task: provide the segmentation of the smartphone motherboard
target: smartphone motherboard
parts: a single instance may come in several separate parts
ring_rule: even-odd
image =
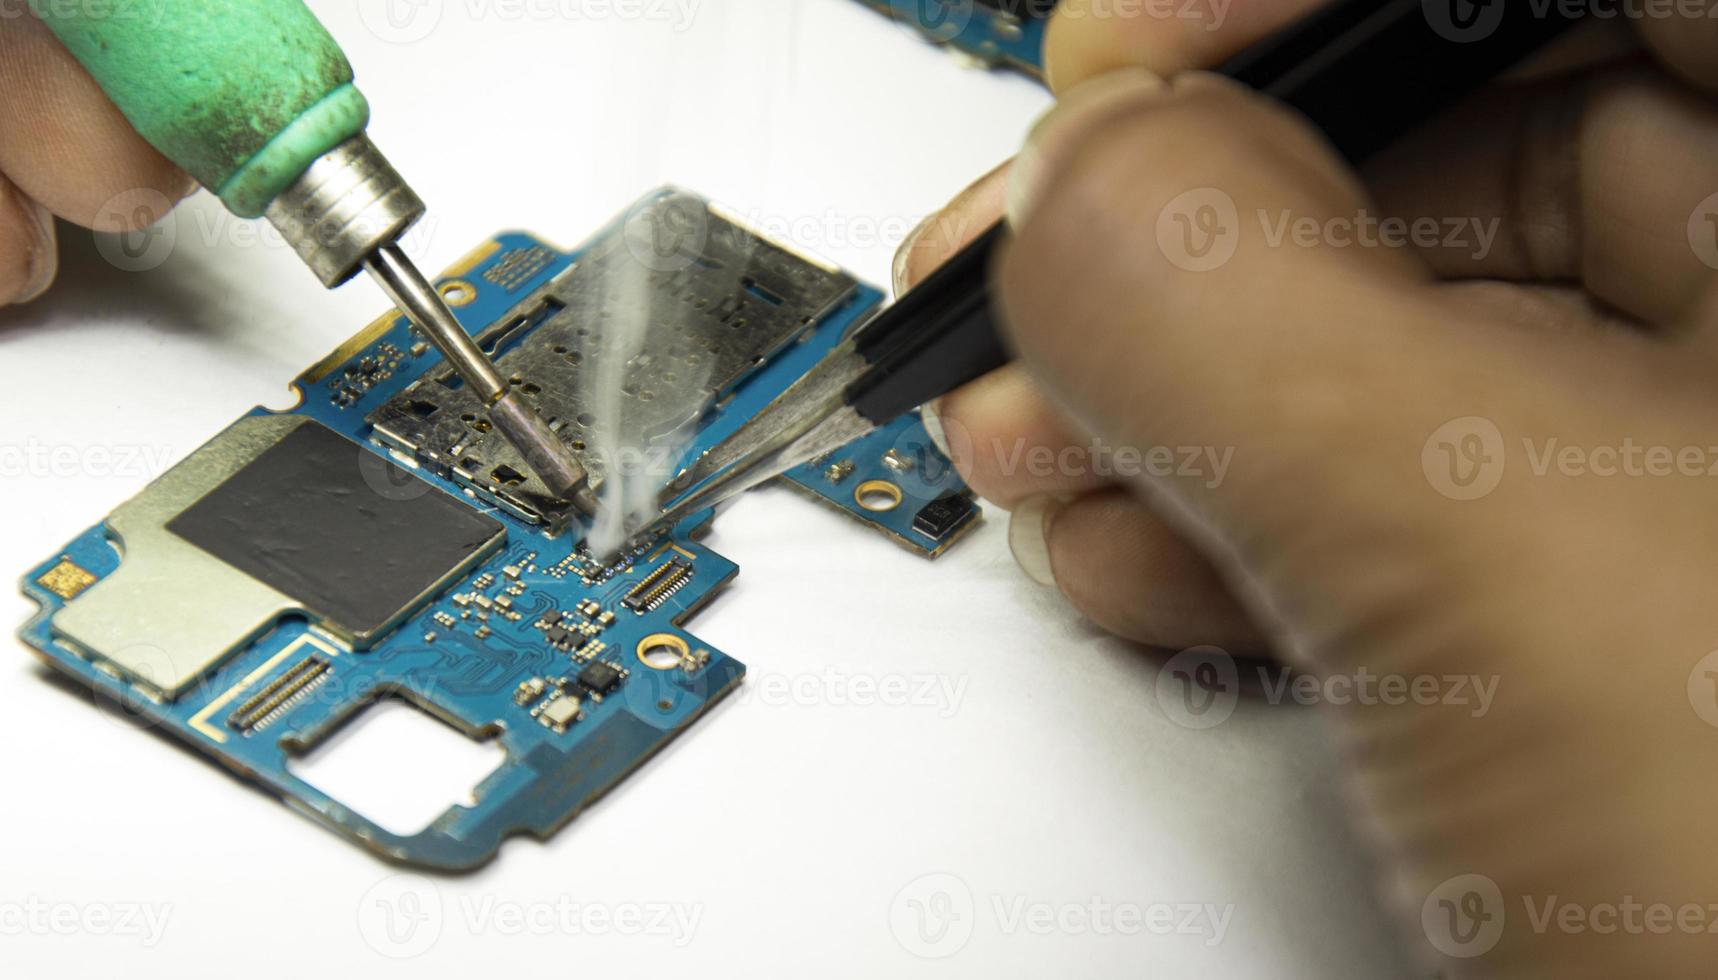
[[[1011,68],[1036,77],[1043,77],[1043,54],[1046,26],[1058,0],[859,0],[866,5],[906,25],[934,43],[943,44],[972,57],[987,66]]]
[[[599,557],[587,547],[584,519],[547,496],[429,344],[391,311],[298,379],[300,403],[287,413],[253,410],[25,576],[22,587],[41,607],[21,634],[46,662],[337,832],[398,863],[456,871],[486,863],[509,836],[548,837],[741,682],[744,665],[685,630],[686,621],[738,572],[736,565],[698,543],[713,514],[697,514],[666,534]],[[593,444],[612,414],[685,460],[719,441],[770,402],[881,304],[883,294],[842,271],[757,236],[697,196],[670,188],[647,196],[583,248],[565,252],[525,234],[505,234],[481,245],[436,283],[469,331],[596,475],[613,465]],[[418,834],[395,834],[296,776],[291,766],[373,703],[400,698],[478,741],[497,740],[506,761],[477,788],[474,805],[454,805]],[[781,479],[923,556],[937,556],[980,520],[977,504],[912,416]],[[649,340],[604,367],[595,357],[628,308],[649,310]],[[599,400],[587,374],[613,369],[621,396]]]

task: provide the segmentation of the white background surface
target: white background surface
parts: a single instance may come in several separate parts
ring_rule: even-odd
[[[773,489],[741,501],[721,516],[708,543],[742,565],[738,582],[691,626],[751,667],[745,688],[548,844],[515,840],[487,870],[464,878],[408,879],[162,738],[128,729],[46,674],[18,643],[1,664],[0,973],[10,977],[595,976],[997,976],[1379,978],[1413,976],[1343,811],[1330,742],[1310,710],[1245,703],[1226,724],[1199,732],[1174,725],[1154,696],[1156,660],[1096,633],[1017,571],[1006,550],[1002,513],[937,564],[920,561],[830,512]],[[591,0],[518,9],[502,0],[430,0],[409,44],[369,29],[370,3],[313,3],[346,48],[377,111],[372,133],[433,208],[413,250],[437,270],[498,229],[524,228],[572,245],[652,186],[677,182],[882,284],[895,243],[923,215],[1011,152],[1047,98],[1025,79],[967,70],[849,0],[680,0],[666,20],[617,16]],[[142,487],[158,469],[139,460],[177,460],[255,404],[288,405],[283,384],[375,316],[383,302],[365,282],[326,295],[292,256],[202,196],[178,215],[173,256],[148,275],[122,274],[101,261],[88,234],[65,229],[63,279],[41,302],[0,315],[5,568],[19,575]],[[1069,911],[1099,907],[1233,906],[1224,936],[1104,932],[1109,921]],[[118,914],[141,904],[166,920],[157,941],[46,917]],[[423,914],[388,940],[376,917],[403,894]],[[908,687],[905,704],[856,703],[851,680]],[[650,928],[657,908],[695,918],[695,927]],[[1014,917],[1038,905],[1058,912],[1048,930]],[[30,605],[9,595],[5,620],[21,623]],[[542,918],[571,903],[585,919]]]

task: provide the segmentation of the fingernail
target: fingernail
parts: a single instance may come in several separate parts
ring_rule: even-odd
[[[1067,503],[1064,498],[1048,494],[1029,498],[1017,505],[1011,514],[1008,535],[1010,550],[1018,564],[1029,578],[1043,586],[1055,586],[1048,543],[1048,533],[1055,515]]]
[[[937,214],[933,213],[921,220],[907,235],[895,254],[892,267],[892,284],[895,295],[898,298],[909,290],[911,285],[908,280],[908,273],[912,253],[923,236],[937,218]]]
[[[922,422],[928,437],[933,444],[945,457],[952,458],[947,438],[937,405],[937,400],[924,404],[919,410]]]
[[[1024,223],[1043,190],[1042,183],[1046,149],[1078,123],[1082,126],[1098,118],[1118,111],[1139,101],[1156,99],[1169,89],[1161,76],[1142,68],[1128,68],[1107,73],[1078,85],[1035,122],[1012,168],[1006,193],[1006,214],[1011,226],[1017,227]]]
[[[31,239],[29,247],[29,270],[24,287],[16,302],[27,303],[37,298],[47,291],[57,275],[58,263],[57,235],[52,214],[47,208],[34,201],[25,200],[23,209]]]

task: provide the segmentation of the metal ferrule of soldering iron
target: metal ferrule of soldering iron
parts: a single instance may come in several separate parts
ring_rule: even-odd
[[[360,269],[367,272],[486,405],[491,422],[555,496],[572,503],[588,515],[594,515],[598,505],[586,470],[519,392],[509,384],[457,320],[443,298],[397,245],[402,234],[425,213],[424,203],[365,135],[353,137],[319,159],[270,204],[266,216],[323,283],[331,289],[353,277]]]

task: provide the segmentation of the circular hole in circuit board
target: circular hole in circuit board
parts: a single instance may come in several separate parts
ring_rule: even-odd
[[[881,513],[894,510],[903,503],[903,490],[893,482],[882,480],[869,480],[858,485],[854,492],[854,500],[862,508],[870,512]]]
[[[640,641],[636,649],[638,660],[654,670],[669,670],[677,668],[690,655],[690,650],[685,640],[673,634],[660,633],[648,636]]]
[[[457,307],[467,305],[475,300],[478,292],[473,285],[463,280],[451,280],[441,285],[439,289],[440,294],[449,306]]]

